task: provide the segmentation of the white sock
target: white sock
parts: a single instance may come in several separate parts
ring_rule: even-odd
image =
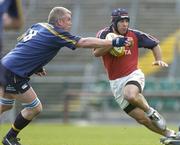
[[[151,116],[155,110],[151,107],[148,108],[150,109],[146,112],[147,116]]]
[[[176,136],[176,132],[173,130],[167,130],[166,133],[166,135],[164,136],[169,137],[175,137]]]

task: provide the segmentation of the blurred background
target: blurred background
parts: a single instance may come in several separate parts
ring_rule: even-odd
[[[16,38],[24,32],[24,30],[33,24],[39,22],[46,22],[50,10],[55,6],[63,6],[71,10],[73,15],[72,20],[73,24],[71,32],[84,37],[96,35],[97,31],[110,24],[111,12],[114,8],[122,7],[128,9],[130,17],[130,27],[149,33],[159,39],[162,48],[163,58],[169,64],[169,68],[161,69],[152,66],[153,57],[151,51],[140,48],[139,61],[139,66],[144,72],[146,76],[146,86],[144,92],[144,94],[151,105],[164,115],[167,120],[176,123],[180,122],[180,55],[180,0],[50,0],[22,0],[23,4],[23,14],[25,18],[25,27],[20,31],[15,31],[5,32],[3,40],[4,46],[3,54],[5,54],[13,48],[16,43]],[[52,62],[45,67],[48,74],[48,76],[44,78],[33,76],[31,82],[33,87],[37,93],[44,107],[44,111],[42,113],[35,121],[46,121],[53,120],[66,123],[71,122],[98,123],[114,123],[135,122],[123,112],[120,109],[113,98],[107,78],[100,58],[95,58],[92,54],[92,50],[76,49],[78,50],[73,51],[69,49],[63,48],[58,54]],[[21,109],[21,105],[17,102],[14,110],[9,113],[5,113],[4,121],[11,121]]]

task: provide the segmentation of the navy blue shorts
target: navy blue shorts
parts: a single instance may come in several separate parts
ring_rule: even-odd
[[[15,74],[9,70],[5,68],[4,69],[5,73],[5,77],[6,83],[4,88],[5,92],[10,93],[17,94],[26,92],[31,86],[29,83],[30,78],[29,80],[29,78],[24,78],[19,76]]]
[[[3,86],[3,88],[6,83],[5,78],[4,74],[5,75],[4,69],[3,68],[1,64],[1,61],[0,64],[0,86]]]

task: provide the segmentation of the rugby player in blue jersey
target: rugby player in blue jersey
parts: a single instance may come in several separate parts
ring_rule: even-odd
[[[48,23],[39,23],[35,24],[30,28],[20,37],[18,42],[14,49],[11,50],[7,55],[2,58],[2,65],[5,72],[5,78],[7,83],[5,86],[5,92],[4,96],[1,96],[0,101],[1,113],[8,110],[12,108],[14,104],[16,99],[21,102],[24,108],[17,116],[11,128],[4,138],[2,142],[5,145],[20,145],[19,140],[17,136],[20,131],[31,122],[33,118],[37,116],[42,110],[42,105],[35,92],[29,83],[30,76],[36,73],[42,76],[46,74],[43,68],[59,51],[62,47],[69,48],[73,50],[78,47],[83,48],[98,48],[102,47],[105,49],[110,49],[114,46],[122,46],[131,44],[129,38],[116,38],[112,40],[104,40],[93,37],[82,38],[77,36],[71,35],[69,32],[72,24],[71,19],[71,11],[63,7],[55,7],[50,11],[48,18]]]

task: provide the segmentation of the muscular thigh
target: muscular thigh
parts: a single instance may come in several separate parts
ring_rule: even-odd
[[[124,98],[125,94],[127,96],[134,97],[133,95],[137,96],[143,89],[144,87],[144,74],[140,71],[142,70],[137,70],[135,71],[129,75],[125,77],[114,80],[111,80],[110,83],[111,89],[114,95],[115,99],[123,110],[124,109],[129,105],[129,102]]]
[[[133,96],[131,95],[137,96],[140,92],[139,88],[135,85],[133,84],[129,84],[125,86],[123,90],[123,95],[128,96]]]
[[[35,92],[31,86],[26,92],[19,94],[15,96],[17,98],[14,98],[22,103],[28,103],[33,101],[37,96]]]
[[[33,101],[37,96],[35,92],[31,86],[27,91],[21,94],[6,93],[5,93],[3,98],[11,99],[15,99],[21,102],[22,103],[28,103]]]

